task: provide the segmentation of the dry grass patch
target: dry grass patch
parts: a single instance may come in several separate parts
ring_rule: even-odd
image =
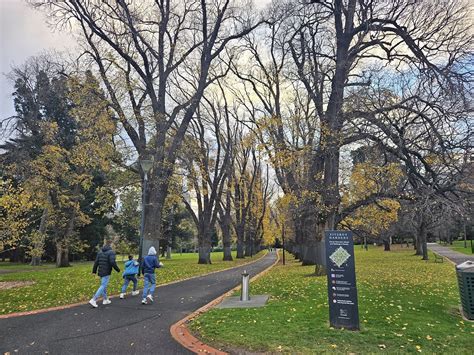
[[[33,285],[36,282],[32,281],[4,281],[0,282],[0,291],[15,288],[19,288]]]

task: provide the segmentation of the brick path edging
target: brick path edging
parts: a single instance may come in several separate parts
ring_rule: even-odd
[[[0,319],[5,319],[24,316],[43,313],[59,310],[67,309],[82,305],[87,304],[87,301],[83,301],[76,303],[40,309],[29,311],[17,312],[6,314],[0,315]],[[188,278],[171,281],[166,283],[157,285],[157,288],[173,284],[184,281],[187,281],[196,278],[210,275],[216,273],[247,265],[256,262],[268,254],[265,254],[257,259],[253,260],[234,266],[223,269],[210,272],[209,273],[192,276]],[[119,294],[113,294],[108,298],[115,298],[119,296]]]
[[[198,316],[208,311],[222,301],[222,300],[241,288],[241,284],[232,289],[220,296],[210,302],[171,326],[170,331],[173,338],[185,348],[197,354],[203,354],[201,353],[216,355],[227,355],[228,353],[220,349],[216,349],[202,342],[192,334],[187,326],[188,323]],[[251,278],[251,281],[254,281],[268,273],[274,266],[278,264],[280,257],[277,249],[277,258],[275,262],[260,273]]]

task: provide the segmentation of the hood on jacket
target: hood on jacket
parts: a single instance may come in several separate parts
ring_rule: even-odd
[[[157,254],[156,250],[153,246],[149,248],[148,255],[155,255]]]
[[[107,251],[112,249],[110,245],[106,244],[108,245],[104,245],[101,250],[103,251],[101,252],[107,252]]]

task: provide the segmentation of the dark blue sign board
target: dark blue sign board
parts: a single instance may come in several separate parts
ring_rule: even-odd
[[[359,330],[359,321],[357,291],[356,284],[354,254],[352,232],[348,231],[325,231],[325,238],[326,264],[327,271],[330,325],[335,328],[343,328],[351,330]]]

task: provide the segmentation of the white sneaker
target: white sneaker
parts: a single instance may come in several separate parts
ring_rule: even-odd
[[[98,307],[97,302],[93,299],[92,298],[89,302],[89,303],[92,307],[96,308]]]
[[[136,291],[132,291],[132,296],[135,296],[139,294],[139,292],[137,289]]]
[[[102,304],[105,305],[107,305],[112,303],[110,299],[104,299]]]
[[[145,305],[147,304],[147,303],[146,299],[142,299],[141,303]]]
[[[154,301],[152,295],[149,295],[146,297],[147,299],[148,300],[151,302],[153,302]]]
[[[124,299],[125,293],[120,293],[119,297],[120,299]]]

